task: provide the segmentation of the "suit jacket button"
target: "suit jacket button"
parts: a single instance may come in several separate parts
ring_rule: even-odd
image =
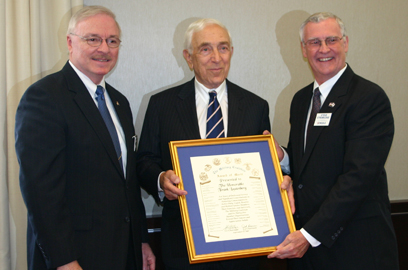
[[[300,183],[298,186],[298,189],[302,189],[303,187],[302,183],[301,185]]]
[[[128,223],[130,222],[130,219],[127,215],[125,218],[125,222]]]
[[[331,240],[335,240],[336,239],[335,236],[330,237],[333,239]]]

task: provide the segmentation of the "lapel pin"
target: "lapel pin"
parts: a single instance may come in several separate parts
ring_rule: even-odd
[[[119,106],[120,105],[118,101],[116,101],[116,105]]]
[[[336,103],[332,102],[331,103],[330,102],[328,106],[333,108],[334,106],[335,108],[335,104]]]

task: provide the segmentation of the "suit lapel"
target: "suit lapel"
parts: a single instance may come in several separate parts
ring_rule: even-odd
[[[244,114],[245,112],[244,107],[243,96],[241,91],[227,80],[226,82],[227,84],[228,107],[228,125],[227,136],[229,137],[238,136],[241,132],[243,123],[243,119],[245,119]]]
[[[127,163],[126,167],[127,173],[126,175],[129,176],[128,171],[129,166],[131,161],[129,159],[134,150],[132,146],[133,142],[133,137],[135,134],[133,128],[133,124],[131,119],[127,119],[128,115],[125,110],[125,104],[121,104],[119,101],[119,97],[117,97],[116,93],[109,84],[106,83],[106,89],[110,97],[118,118],[120,124],[124,133],[124,138],[126,147],[127,155]],[[115,165],[119,170],[124,177],[123,172],[119,162],[116,162]],[[110,156],[117,161],[116,150],[114,154],[115,155]],[[110,141],[112,141],[111,137],[109,135]],[[113,147],[113,142],[112,145]]]
[[[189,139],[197,139],[201,138],[199,128],[197,116],[196,102],[195,97],[195,92],[194,77],[190,82],[186,83],[181,89],[178,95],[175,106],[179,115],[179,119],[184,119],[182,120],[184,132]]]
[[[295,140],[291,140],[292,147],[295,151],[293,152],[294,156],[294,163],[300,163],[304,157],[304,137],[306,125],[307,116],[310,104],[310,100],[312,96],[313,84],[308,86],[306,92],[305,90],[299,98],[301,102],[296,109],[295,107],[296,113],[291,118],[293,132],[297,138]],[[297,125],[293,123],[300,121]],[[300,167],[299,164],[295,167]]]
[[[329,94],[321,108],[320,113],[332,113],[331,122],[335,113],[342,105],[343,101],[343,97],[347,94],[351,80],[354,74],[350,67],[348,66],[345,71],[335,84]],[[303,156],[299,173],[301,173],[309,158],[312,152],[314,147],[318,140],[321,134],[327,127],[322,125],[321,127],[313,128],[309,136],[308,142]],[[310,106],[310,97],[308,103]],[[312,90],[309,92],[312,93]]]
[[[100,139],[109,156],[120,174],[124,177],[123,171],[118,161],[116,152],[111,138],[109,132],[101,115],[93,100],[85,86],[81,80],[72,68],[68,62],[64,67],[62,71],[66,78],[69,90],[70,91],[75,93],[73,98],[76,103],[95,132],[96,136]],[[117,102],[111,100],[115,103]]]

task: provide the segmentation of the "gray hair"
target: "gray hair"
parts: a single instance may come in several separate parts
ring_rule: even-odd
[[[310,16],[304,21],[300,27],[299,32],[300,38],[303,44],[304,42],[304,28],[309,22],[318,23],[325,20],[332,18],[335,19],[339,26],[340,27],[342,36],[346,36],[346,29],[344,24],[342,20],[338,17],[332,13],[328,12],[320,12],[313,14]]]
[[[103,14],[107,15],[114,19],[117,26],[119,30],[119,39],[121,36],[121,29],[117,21],[116,22],[116,17],[114,13],[112,11],[105,7],[101,6],[86,6],[81,9],[74,14],[70,19],[67,31],[67,35],[74,32],[78,23],[84,20],[96,15]]]
[[[184,49],[187,50],[191,54],[193,49],[192,46],[192,40],[193,34],[198,32],[202,30],[207,26],[212,25],[217,25],[224,29],[228,34],[229,38],[230,46],[232,46],[232,41],[230,33],[226,27],[219,21],[215,19],[209,18],[203,18],[205,19],[200,19],[190,24],[188,28],[185,33],[184,45]]]

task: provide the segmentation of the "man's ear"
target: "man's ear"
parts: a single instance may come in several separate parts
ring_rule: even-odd
[[[67,35],[67,45],[69,52],[71,52],[72,46],[72,40],[70,36],[71,35]]]
[[[183,55],[186,61],[187,62],[190,69],[191,70],[193,70],[193,63],[191,55],[188,51],[189,50],[184,49],[186,50],[183,50]]]

